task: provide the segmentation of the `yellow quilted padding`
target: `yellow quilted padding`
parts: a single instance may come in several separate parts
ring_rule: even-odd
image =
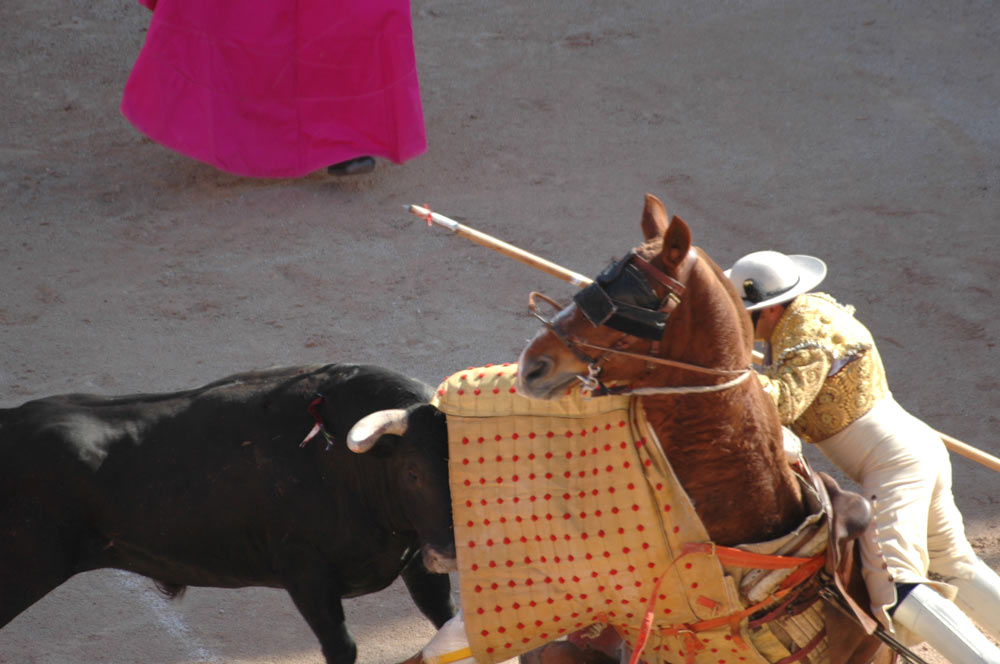
[[[467,634],[477,662],[500,662],[595,622],[608,622],[633,644],[644,617],[655,581],[664,576],[655,604],[655,627],[643,654],[644,662],[711,662],[715,664],[767,661],[753,648],[744,623],[707,632],[661,635],[658,630],[732,614],[742,609],[734,581],[714,556],[698,554],[678,559],[684,543],[709,541],[705,530],[648,427],[638,400],[622,396],[583,400],[576,388],[557,401],[531,400],[516,393],[516,364],[469,369],[452,375],[438,389],[434,404],[448,415],[450,466],[461,597]]]

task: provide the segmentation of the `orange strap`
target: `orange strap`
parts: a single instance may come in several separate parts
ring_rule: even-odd
[[[742,640],[739,636],[739,624],[745,618],[786,596],[798,585],[823,568],[826,558],[825,551],[811,558],[758,554],[734,548],[718,546],[713,543],[689,543],[682,546],[682,554],[673,561],[654,584],[629,664],[637,664],[651,632],[655,618],[655,606],[661,583],[676,563],[686,555],[698,553],[714,555],[725,564],[747,568],[768,569],[796,569],[778,585],[778,589],[762,601],[740,611],[724,616],[689,624],[682,623],[658,630],[661,635],[672,636],[684,634],[686,643],[701,645],[697,640],[690,638],[694,633],[715,629],[729,625],[734,639],[743,646]],[[689,646],[688,660],[693,656],[693,648]]]
[[[720,546],[713,543],[687,543],[682,546],[682,556],[694,553],[704,553],[716,555],[722,563],[744,568],[765,569],[771,570],[795,568],[808,562],[811,558],[753,553],[736,548]]]

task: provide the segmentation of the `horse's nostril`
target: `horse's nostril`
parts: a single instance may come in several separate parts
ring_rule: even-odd
[[[531,382],[539,379],[545,376],[551,370],[552,362],[547,358],[542,357],[531,360],[525,372],[522,368],[522,374],[527,382]]]

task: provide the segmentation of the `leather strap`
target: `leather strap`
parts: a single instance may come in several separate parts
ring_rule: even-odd
[[[744,609],[725,616],[693,623],[682,623],[658,630],[661,635],[675,636],[720,628],[728,625],[735,641],[742,642],[739,633],[739,624],[743,619],[797,591],[801,585],[821,571],[826,561],[826,552],[807,558],[753,553],[730,547],[719,546],[713,543],[688,543],[683,546],[681,555],[677,557],[654,584],[644,617],[629,664],[637,664],[651,632],[655,618],[655,606],[660,584],[672,567],[684,556],[696,553],[715,555],[723,563],[741,567],[771,569],[796,569],[778,587],[774,592],[762,601]]]

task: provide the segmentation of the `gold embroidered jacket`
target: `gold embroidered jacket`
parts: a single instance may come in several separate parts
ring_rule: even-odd
[[[810,293],[799,296],[791,302],[773,330],[770,342],[772,362],[759,377],[766,391],[777,405],[782,422],[807,441],[819,442],[839,432],[867,412],[889,392],[883,365],[871,334],[854,316],[854,307],[842,305],[825,293]]]

